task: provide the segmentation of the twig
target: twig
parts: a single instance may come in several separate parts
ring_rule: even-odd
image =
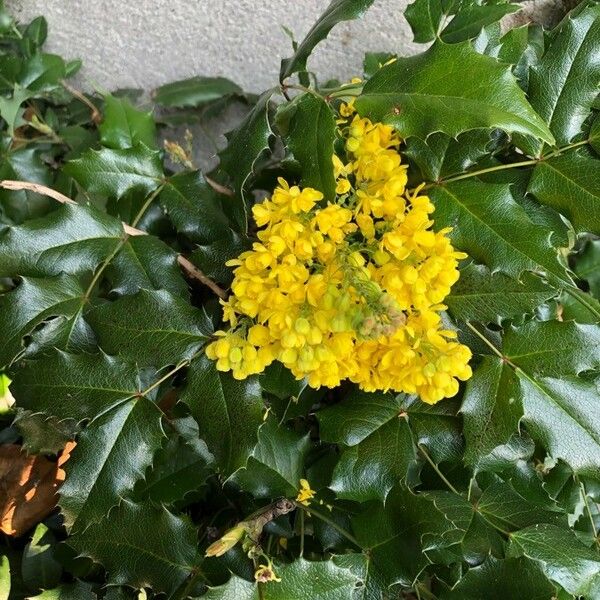
[[[234,196],[234,192],[229,188],[220,184],[211,178],[204,174],[205,181],[216,191],[224,195],[230,196]]]
[[[65,80],[61,80],[61,85],[72,95],[83,103],[90,108],[91,112],[91,119],[95,124],[99,124],[102,120],[102,116],[100,112],[96,106],[82,93],[68,84]]]
[[[77,204],[76,202],[59,192],[43,185],[37,183],[9,180],[1,180],[0,187],[6,189],[16,191],[26,190],[50,197],[63,204]],[[187,259],[181,255],[178,255],[178,263],[189,277],[197,280],[204,285],[208,287],[219,297],[223,299],[227,298],[227,293]],[[147,233],[125,223],[121,223],[126,234],[130,236],[134,236],[147,235]]]

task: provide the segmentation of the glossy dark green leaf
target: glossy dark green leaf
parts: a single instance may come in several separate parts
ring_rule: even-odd
[[[0,97],[0,116],[8,123],[8,134],[12,137],[14,133],[14,129],[22,125],[24,121],[22,117],[23,113],[21,107],[24,102],[35,95],[32,91],[15,86],[11,97],[9,98]]]
[[[154,99],[157,104],[169,107],[200,107],[229,95],[242,93],[242,89],[237,84],[223,77],[192,77],[192,78],[181,80],[164,85],[156,89],[154,93]]]
[[[532,66],[537,64],[542,56],[545,48],[543,27],[530,24],[510,29],[505,33],[499,41],[497,50],[495,49],[493,54],[497,56],[500,61],[513,64],[513,71],[519,83],[524,90],[528,90],[530,71]]]
[[[303,94],[284,107],[287,122],[284,138],[295,159],[300,163],[301,181],[302,186],[317,189],[323,193],[326,201],[332,201],[335,196],[335,182],[332,159],[336,130],[334,114],[328,104],[321,97],[311,94]]]
[[[567,16],[552,35],[550,43],[540,63],[531,69],[528,96],[532,106],[549,126],[559,147],[570,143],[581,133],[584,122],[588,118],[592,104],[598,93],[598,85],[600,81],[600,63],[597,59],[596,51],[600,40],[600,5],[591,4],[574,14]],[[527,150],[534,154],[539,154],[546,139],[531,141]]]
[[[307,436],[303,436],[277,424],[276,419],[268,419],[258,432],[258,443],[249,456],[247,465],[235,473],[230,479],[244,490],[249,492],[256,498],[296,497],[300,485],[300,480],[304,475],[304,461],[310,444]]]
[[[280,72],[280,81],[282,82],[294,73],[305,70],[308,58],[318,43],[325,39],[333,27],[340,22],[359,18],[372,4],[374,0],[332,0],[329,5],[310,30],[304,39],[298,46],[293,56],[282,61]]]
[[[444,28],[440,35],[440,39],[446,43],[456,43],[475,38],[481,31],[485,27],[497,22],[506,15],[514,12],[520,9],[520,6],[515,4],[501,3],[496,4],[491,3],[489,4],[473,4],[460,10]]]
[[[450,45],[438,42],[422,54],[400,59],[383,68],[365,84],[362,95],[357,98],[355,105],[359,113],[373,120],[393,125],[404,138],[415,136],[425,139],[429,135],[438,131],[454,136],[469,129],[493,127],[509,132],[518,132],[534,136],[550,143],[554,141],[548,128],[530,106],[518,85],[508,66],[504,66],[489,57],[478,54],[468,42]],[[461,74],[454,74],[457,68]]]
[[[162,592],[170,596],[177,590],[190,574],[196,562],[197,532],[187,518],[176,516],[161,507],[156,507],[148,503],[137,504],[124,499],[119,506],[110,511],[103,521],[90,527],[85,531],[69,538],[69,544],[82,556],[86,556],[103,565],[107,572],[109,584],[124,585],[140,588],[148,586],[158,593]]]
[[[23,339],[44,321],[59,316],[71,317],[81,309],[83,301],[84,290],[78,278],[65,274],[45,279],[23,278],[15,290],[0,296],[0,311],[3,321],[3,343],[0,349],[0,365],[8,365],[24,348]]]
[[[117,358],[102,354],[94,355],[75,355],[55,350],[52,354],[38,361],[27,361],[24,367],[19,369],[14,376],[11,390],[20,407],[36,412],[42,412],[64,419],[68,418],[78,420],[92,418],[129,398],[137,395],[141,389],[137,368]]]
[[[137,294],[123,297],[113,302],[106,302],[95,307],[85,316],[96,333],[100,346],[109,354],[119,355],[145,366],[154,366],[160,368],[177,363],[192,356],[207,339],[211,332],[208,320],[203,310],[193,307],[186,301],[165,291],[140,290]]]
[[[65,61],[58,55],[46,53],[35,53],[24,63],[19,80],[19,85],[40,94],[54,90],[60,85],[60,81],[65,78],[67,74]]]
[[[67,529],[74,533],[81,531],[103,519],[111,509],[130,493],[137,481],[142,479],[155,454],[161,446],[164,435],[161,423],[161,411],[150,401],[142,396],[125,402],[98,416],[85,428],[78,438],[77,445],[66,464],[66,479],[60,490],[59,504]]]
[[[590,140],[590,144],[597,154],[600,154],[600,116],[596,115],[591,127],[589,139]]]
[[[49,589],[57,585],[60,581],[62,573],[62,568],[53,555],[56,539],[52,532],[41,522],[36,527],[33,533],[32,538],[25,548],[21,565],[22,575],[23,581],[30,590]]]
[[[40,16],[33,19],[27,26],[24,32],[24,37],[30,40],[38,47],[43,45],[46,40],[48,31],[47,22],[43,16]]]
[[[600,554],[585,546],[580,542],[572,531],[547,524],[540,524],[514,533],[511,537],[508,552],[510,556],[525,556],[538,563],[545,574],[549,579],[559,584],[568,592],[574,595],[595,598],[600,592]]]
[[[201,596],[202,599],[209,600],[260,600],[258,586],[255,582],[251,582],[241,578],[236,575],[232,575],[230,579],[224,584],[212,587],[208,587],[206,593]]]
[[[116,97],[108,93],[104,99],[104,120],[99,126],[101,144],[108,148],[115,149],[126,149],[142,144],[148,148],[156,148],[156,129],[152,112],[145,112],[135,108],[127,98]]]
[[[525,314],[532,314],[537,307],[556,295],[556,290],[547,285],[542,279],[529,273],[523,273],[519,281],[500,273],[492,274],[485,266],[472,263],[465,268],[461,270],[458,282],[453,285],[451,293],[444,301],[454,318],[466,321],[477,321],[485,323],[495,322],[500,323],[503,319],[520,317]]]
[[[575,271],[576,275],[588,283],[590,292],[595,298],[600,299],[600,240],[589,240],[586,244],[581,254],[577,259],[575,267]]]
[[[205,440],[209,450],[215,457],[217,466],[225,475],[229,475],[239,468],[244,466],[248,456],[256,445],[258,430],[263,421],[263,403],[257,376],[241,381],[234,380],[230,373],[217,372],[214,362],[203,356],[193,362],[188,372],[186,386],[180,399],[187,404],[198,424],[201,437]]]
[[[74,178],[87,192],[113,198],[120,198],[129,192],[148,194],[157,188],[163,182],[163,170],[159,152],[148,148],[139,143],[135,148],[116,149],[106,148],[99,150],[89,150],[80,157],[71,161],[64,167],[64,172]]]
[[[422,43],[426,43],[434,40],[438,35],[444,14],[441,0],[416,0],[406,7],[404,15],[410,26],[413,33],[413,38],[415,42]]]
[[[555,588],[546,578],[543,572],[534,562],[524,558],[509,558],[501,561],[491,556],[482,564],[470,569],[466,573],[451,590],[445,591],[439,596],[440,600],[479,600],[484,598],[488,600],[505,600],[509,598],[526,598],[530,600],[547,600],[555,596]]]
[[[600,160],[574,152],[570,152],[561,156],[553,157],[538,163],[534,170],[529,184],[528,191],[535,196],[538,201],[553,208],[566,217],[572,224],[577,232],[590,232],[600,236],[600,179],[598,175],[600,171]],[[600,29],[598,36],[600,41]]]
[[[40,594],[30,598],[30,600],[97,600],[96,594],[92,591],[93,587],[92,584],[77,580],[76,582],[63,584],[56,588],[45,590]]]
[[[39,413],[32,413],[28,411],[20,411],[15,418],[13,425],[22,437],[22,445],[28,454],[34,454],[57,455],[62,451],[68,441],[74,439],[79,429],[73,420],[62,420]]]
[[[45,217],[29,221],[22,225],[10,228],[0,236],[0,276],[30,276],[34,277],[57,275],[62,272],[72,274],[92,271],[107,257],[114,251],[124,235],[121,223],[112,217],[88,205],[73,205],[65,204]]]

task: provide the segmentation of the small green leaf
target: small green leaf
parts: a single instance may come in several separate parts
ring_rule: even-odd
[[[553,208],[566,217],[572,224],[577,232],[589,232],[600,236],[600,181],[598,175],[600,171],[600,160],[577,153],[571,152],[561,156],[553,157],[538,163],[533,172],[528,188],[528,192],[534,195],[538,201]]]
[[[450,45],[439,42],[423,53],[412,57],[401,58],[377,72],[364,86],[362,94],[356,99],[355,106],[360,114],[373,120],[393,125],[403,138],[414,136],[426,139],[428,135],[440,131],[454,137],[469,129],[493,127],[512,133],[518,132],[534,136],[552,144],[554,139],[547,127],[530,106],[508,67],[476,52],[468,42]]]
[[[549,579],[559,584],[568,592],[574,595],[595,598],[600,592],[600,555],[582,544],[572,531],[549,524],[540,524],[514,533],[511,537],[508,552],[508,556],[525,556],[538,563],[545,574]]]
[[[188,372],[186,386],[180,399],[187,404],[198,424],[201,437],[205,440],[209,450],[215,457],[217,465],[225,475],[229,475],[246,464],[247,457],[256,445],[258,429],[262,423],[263,403],[257,377],[250,377],[242,381],[234,380],[230,374],[217,371],[214,362],[202,355],[192,363]]]
[[[334,144],[336,133],[335,119],[332,110],[322,98],[312,94],[302,94],[285,106],[285,116],[289,117],[284,138],[295,159],[300,163],[301,173],[301,186],[310,187],[323,192],[326,202],[334,199],[336,186],[334,177],[332,157],[334,152]]]
[[[163,290],[158,291],[140,290],[137,294],[123,297],[113,302],[105,302],[88,311],[86,318],[96,333],[99,344],[108,354],[119,355],[144,366],[154,366],[158,368],[177,363],[184,359],[190,358],[207,339],[211,332],[209,323],[204,311],[191,306],[188,302]]]
[[[509,277],[501,273],[492,274],[486,267],[472,263],[460,271],[460,278],[452,288],[452,292],[444,301],[454,318],[466,321],[476,321],[484,323],[496,322],[500,323],[503,319],[520,317],[525,314],[532,314],[537,307],[556,295],[556,290],[544,283],[542,279],[529,273],[523,273],[520,281]]]
[[[115,149],[126,149],[141,144],[151,149],[156,148],[156,129],[152,112],[143,112],[134,107],[127,98],[119,98],[109,94],[104,97],[104,120],[99,126],[101,143],[108,148]]]
[[[77,444],[65,466],[66,479],[60,490],[59,504],[67,529],[74,533],[85,530],[89,526],[102,520],[114,506],[130,493],[137,481],[143,479],[146,469],[150,465],[165,436],[161,423],[161,411],[150,401],[142,396],[125,402],[98,416],[85,428],[78,438]]]
[[[54,548],[56,544],[56,539],[50,530],[43,523],[39,523],[35,529],[31,540],[24,549],[21,567],[23,580],[27,587],[32,590],[47,589],[51,588],[59,584],[62,572],[62,568],[59,562],[54,558]]]
[[[577,276],[588,282],[590,292],[595,298],[600,299],[600,240],[589,240],[586,244],[582,252],[577,259],[574,269]]]
[[[44,591],[40,594],[34,597],[29,598],[28,600],[97,600],[97,596],[92,590],[92,584],[77,580],[76,582],[72,583],[63,584],[56,588]]]
[[[175,516],[162,507],[155,507],[149,503],[136,504],[124,499],[101,522],[70,538],[68,542],[81,556],[86,556],[103,565],[108,575],[108,583],[112,585],[126,585],[137,588],[150,587],[157,593],[173,594],[190,574],[197,561],[197,531],[186,518]]]
[[[192,78],[181,80],[164,85],[156,89],[154,93],[154,99],[157,104],[169,107],[201,107],[220,99],[225,96],[242,93],[242,89],[235,83],[225,78],[219,77],[192,77]]]
[[[249,456],[247,465],[235,473],[230,479],[244,490],[249,492],[256,498],[296,497],[299,487],[299,482],[304,474],[304,460],[309,447],[309,438],[296,433],[282,426],[278,426],[274,419],[268,419],[258,432],[258,443]]]
[[[9,600],[10,595],[11,583],[11,577],[10,564],[7,556],[0,556],[0,600]]]
[[[100,150],[90,149],[79,158],[71,161],[64,168],[64,172],[74,178],[87,192],[117,199],[132,191],[148,194],[157,188],[163,182],[163,169],[159,151],[150,149],[139,143],[135,148],[116,149],[104,148]]]
[[[60,420],[55,417],[50,417],[42,413],[32,413],[28,411],[20,411],[12,424],[17,430],[22,438],[22,445],[28,454],[34,454],[57,455],[63,450],[67,442],[74,439],[78,431],[76,423],[71,420]]]
[[[304,39],[297,47],[292,57],[282,60],[280,72],[280,81],[282,82],[294,73],[305,70],[308,58],[318,43],[325,39],[333,27],[340,22],[359,18],[373,4],[373,0],[332,0],[329,5],[310,30]]]
[[[441,33],[440,38],[443,42],[451,44],[465,41],[476,37],[486,26],[496,23],[506,15],[518,11],[521,7],[515,4],[501,3],[497,4],[492,3],[488,4],[473,4],[461,9],[445,27]]]
[[[416,43],[426,43],[432,41],[437,37],[444,14],[441,0],[416,0],[407,6],[404,15],[410,26],[413,33],[413,38]]]
[[[27,100],[31,98],[35,95],[31,90],[23,88],[19,86],[15,86],[11,99],[0,96],[0,116],[7,122],[8,128],[8,132],[11,137],[14,135],[14,129],[23,123],[22,116],[23,112],[21,109],[22,104]]]

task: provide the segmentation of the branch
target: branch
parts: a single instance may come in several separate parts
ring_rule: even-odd
[[[38,183],[9,180],[1,180],[0,187],[8,190],[17,191],[27,190],[50,197],[63,204],[77,204],[74,200],[57,191]],[[178,263],[184,271],[189,277],[197,280],[209,288],[219,297],[223,299],[227,298],[227,293],[185,257],[178,254]],[[121,223],[126,234],[130,236],[134,236],[147,235],[147,233],[125,223]]]
[[[91,112],[91,118],[92,122],[96,125],[100,123],[102,119],[102,115],[98,109],[83,93],[69,85],[65,80],[61,80],[61,85],[72,95],[83,103],[90,108]]]

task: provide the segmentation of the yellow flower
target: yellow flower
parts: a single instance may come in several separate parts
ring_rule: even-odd
[[[260,583],[277,582],[281,582],[281,578],[277,577],[275,572],[271,561],[268,561],[268,564],[266,565],[261,564],[256,570],[254,574],[255,580]]]
[[[300,487],[298,495],[296,501],[304,505],[309,506],[310,502],[315,496],[316,492],[310,488],[309,482],[305,479],[300,479]]]

